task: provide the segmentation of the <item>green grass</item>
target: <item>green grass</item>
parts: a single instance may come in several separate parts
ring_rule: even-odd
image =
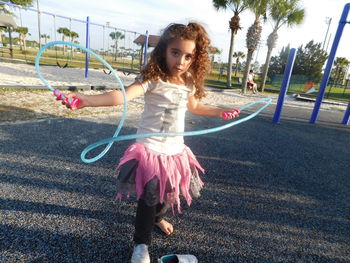
[[[84,68],[85,66],[85,53],[74,52],[73,57],[71,54],[69,49],[63,54],[63,50],[48,49],[43,54],[40,60],[41,64],[50,65],[56,65],[57,61],[63,66],[67,63],[69,67]],[[115,60],[113,56],[104,56],[104,58],[113,68],[121,70],[134,71],[135,73],[139,72],[139,60],[135,60],[133,61],[121,58]],[[325,97],[323,98],[340,101],[350,101],[350,88],[346,89],[344,93],[344,88],[336,87],[332,87],[328,86],[325,92]],[[226,89],[226,75],[222,74],[215,70],[212,70],[205,82],[206,85]],[[14,47],[13,52],[13,58],[16,59],[24,60],[28,63],[34,63],[38,49],[27,48],[27,51],[21,51],[19,47]],[[317,92],[310,94],[305,94],[305,84],[291,84],[288,90],[288,94],[299,93],[309,97],[316,97]],[[234,89],[241,89],[242,74],[239,74],[235,77],[233,73],[231,87]],[[90,55],[90,67],[96,69],[102,69],[106,67],[94,57]],[[271,85],[267,84],[264,92],[279,93],[280,85]],[[10,58],[9,49],[4,47],[0,52],[0,57]],[[319,85],[316,85],[316,90],[319,90]]]

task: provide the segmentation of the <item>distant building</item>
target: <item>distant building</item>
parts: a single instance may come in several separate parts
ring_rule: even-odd
[[[137,44],[141,45],[140,58],[141,56],[140,63],[140,67],[142,66],[143,62],[143,58],[142,54],[144,53],[144,47],[146,39],[146,35],[140,35],[133,41],[136,45]],[[154,48],[158,44],[160,37],[161,36],[153,35],[149,35],[148,40],[148,47],[152,47]]]

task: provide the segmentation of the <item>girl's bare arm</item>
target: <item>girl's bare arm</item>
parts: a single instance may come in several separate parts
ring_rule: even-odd
[[[113,106],[120,105],[124,103],[124,98],[121,90],[115,90],[101,94],[95,95],[87,95],[80,93],[69,93],[66,97],[70,98],[74,97],[79,98],[80,102],[78,109],[85,107],[92,107],[109,106]],[[135,82],[129,86],[125,89],[127,101],[131,100],[143,94],[144,92],[140,82]],[[68,103],[66,106],[69,107]]]
[[[188,102],[187,106],[189,111],[194,114],[205,116],[215,116],[219,117],[224,118],[222,114],[226,112],[233,112],[227,117],[226,115],[225,119],[230,119],[234,118],[238,116],[238,113],[234,112],[234,110],[226,108],[222,108],[206,105],[199,103],[197,99],[193,96],[189,96]]]

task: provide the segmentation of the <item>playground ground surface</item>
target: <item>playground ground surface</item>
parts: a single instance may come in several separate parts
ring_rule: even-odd
[[[195,255],[201,263],[224,262],[350,262],[350,166],[349,159],[350,153],[349,126],[340,124],[345,110],[333,106],[321,109],[317,124],[309,124],[313,104],[288,100],[283,108],[281,122],[277,124],[272,122],[276,99],[274,103],[252,120],[217,133],[185,138],[185,142],[191,148],[206,171],[202,178],[205,183],[201,198],[194,200],[190,208],[183,202],[181,215],[169,213],[167,219],[173,223],[175,228],[174,234],[168,237],[156,230],[150,250],[152,262],[156,262],[156,258],[171,253]],[[91,164],[83,164],[80,159],[80,153],[88,144],[110,137],[113,133],[121,113],[115,107],[112,111],[71,113],[57,103],[48,92],[31,91],[23,97],[23,91],[5,91],[0,93],[2,112],[25,112],[30,118],[18,119],[20,115],[13,115],[11,119],[0,121],[0,262],[129,262],[132,250],[133,223],[136,205],[132,198],[120,201],[115,200],[115,167],[124,150],[130,145],[129,141],[116,143],[103,159]],[[230,103],[239,107],[264,95],[242,95],[226,91],[222,92],[211,91],[206,102],[224,106]],[[217,118],[197,117],[188,114],[186,121],[186,130],[195,130],[214,127],[227,123]],[[143,109],[142,99],[130,103],[128,117],[121,134],[135,133],[139,114]],[[241,114],[243,118],[257,109],[257,105]]]

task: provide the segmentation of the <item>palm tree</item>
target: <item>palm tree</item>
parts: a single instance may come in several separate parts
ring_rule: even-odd
[[[213,46],[209,47],[209,52],[211,56],[211,71],[213,68],[215,57],[215,55],[220,55],[222,52],[223,51],[219,49],[216,47]]]
[[[118,41],[122,39],[124,39],[125,35],[124,36],[121,32],[115,31],[117,32],[112,32],[108,35],[113,39],[111,40],[115,40],[115,46],[114,44],[115,52],[115,62],[116,60],[118,48]]]
[[[41,36],[40,37],[44,39],[45,39],[45,44],[47,44],[47,39],[50,39],[50,36],[47,34],[41,34]]]
[[[8,2],[10,2],[14,4],[23,6],[27,7],[28,6],[32,6],[33,4],[33,0],[11,0]],[[4,4],[0,4],[0,14],[2,13],[11,15],[15,15],[12,12],[7,9],[6,9]]]
[[[229,54],[228,59],[227,80],[227,88],[231,88],[232,65],[232,60],[234,48],[235,37],[237,33],[241,28],[240,23],[240,16],[239,18],[240,13],[244,11],[248,6],[247,4],[247,0],[213,0],[213,4],[216,9],[219,10],[221,9],[225,10],[229,8],[233,11],[234,15],[229,22],[229,27],[231,31],[231,36]]]
[[[254,51],[255,51],[259,44],[262,30],[261,19],[266,16],[267,7],[270,0],[248,0],[249,4],[249,8],[255,15],[255,19],[253,24],[249,28],[247,34],[246,42],[247,50],[247,56],[246,63],[243,76],[242,87],[242,93],[246,93],[247,86],[248,74],[250,69]]]
[[[26,42],[25,40],[27,36],[28,32],[28,28],[26,27],[17,27],[14,31],[18,33],[19,34],[20,50],[23,50],[23,46],[25,51],[26,49]]]
[[[235,72],[235,76],[237,76],[238,71],[238,67],[240,63],[240,59],[243,59],[245,57],[245,53],[241,51],[237,51],[239,52],[234,52],[233,57],[234,58],[236,58],[236,65]]]
[[[344,57],[337,57],[334,62],[334,72],[333,74],[335,79],[342,79],[342,81],[343,83],[347,76],[346,75],[349,64],[350,66],[350,61],[348,60]]]
[[[79,38],[79,34],[73,31],[70,31],[69,33],[70,41],[74,43],[74,39],[75,39]],[[73,46],[71,46],[71,57],[73,57]]]
[[[73,31],[70,31],[69,33],[70,41],[73,42],[74,42],[74,39],[79,38],[79,34]]]
[[[4,44],[3,43],[3,36],[2,31],[5,29],[0,27],[0,43]]]
[[[261,84],[261,91],[264,91],[268,71],[271,57],[273,50],[276,46],[278,38],[278,31],[284,24],[290,27],[301,24],[304,18],[305,10],[298,7],[299,0],[272,0],[269,6],[269,17],[273,22],[273,28],[272,32],[268,37],[267,41],[267,45],[268,49],[265,62],[263,69]]]
[[[64,27],[61,27],[56,31],[60,34],[62,34],[62,41],[65,41],[66,37],[69,37],[70,35],[70,30],[68,28]],[[66,45],[64,45],[63,50],[63,54],[64,54],[66,49]]]

